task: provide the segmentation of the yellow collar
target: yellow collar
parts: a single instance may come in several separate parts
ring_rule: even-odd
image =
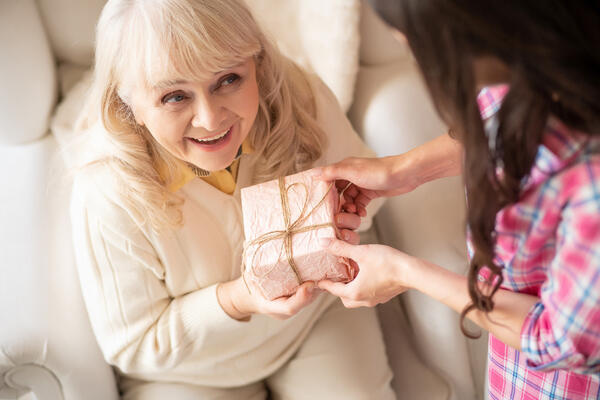
[[[227,169],[209,172],[209,174],[200,178],[219,190],[227,194],[232,194],[235,189],[239,164],[239,157],[237,157]],[[190,167],[183,161],[176,159],[177,169],[175,175],[167,187],[169,191],[174,193],[197,176]],[[156,167],[161,177],[166,181],[168,177],[168,172],[165,165],[157,162]],[[249,154],[254,151],[246,139],[242,144],[241,149],[241,154]]]

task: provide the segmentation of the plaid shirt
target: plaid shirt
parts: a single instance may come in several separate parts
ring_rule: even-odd
[[[499,399],[536,400],[541,399],[600,399],[600,139],[571,130],[555,118],[550,118],[532,170],[523,185],[519,201],[502,209],[496,219],[496,260],[503,269],[503,289],[539,296],[541,300],[529,311],[521,331],[521,352],[513,349],[491,335],[489,341],[489,397],[494,400]],[[493,133],[494,117],[508,88],[505,84],[484,89],[478,96],[479,107],[489,135]]]

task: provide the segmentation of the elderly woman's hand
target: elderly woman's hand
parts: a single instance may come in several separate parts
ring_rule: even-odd
[[[233,318],[240,320],[248,320],[252,314],[258,313],[269,315],[277,319],[286,319],[294,315],[314,300],[321,291],[314,282],[304,282],[293,295],[279,298],[270,301],[264,298],[258,292],[249,293],[242,279],[238,278],[236,280],[220,284],[217,289],[218,300],[225,312]],[[358,228],[361,221],[359,215],[343,212],[336,214],[334,220],[340,234],[340,238],[350,244],[358,244],[360,240],[359,235],[354,230]]]
[[[233,318],[242,321],[249,320],[252,314],[265,314],[277,319],[286,319],[296,314],[303,308],[310,304],[321,292],[314,282],[304,282],[293,295],[270,300],[265,299],[261,294],[256,291],[250,292],[241,278],[220,284],[217,288],[217,294],[218,300],[225,312]]]

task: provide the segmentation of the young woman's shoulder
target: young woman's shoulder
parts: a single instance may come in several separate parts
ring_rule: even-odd
[[[593,207],[600,212],[600,198],[597,193],[600,193],[600,154],[587,154],[581,157],[579,161],[564,169],[556,178],[558,181],[559,193],[564,203],[571,203],[571,205],[585,205],[588,207]]]

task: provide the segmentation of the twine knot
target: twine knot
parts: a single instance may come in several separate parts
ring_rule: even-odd
[[[309,212],[307,209],[309,201],[310,193],[305,184],[298,182],[285,186],[285,177],[279,177],[278,181],[280,198],[284,222],[284,229],[268,232],[263,234],[249,242],[245,242],[242,258],[242,276],[248,290],[250,290],[244,276],[246,260],[246,254],[249,248],[255,245],[259,245],[254,251],[250,268],[254,269],[254,258],[261,247],[267,242],[279,239],[283,239],[283,245],[282,250],[285,250],[287,260],[289,265],[293,271],[299,286],[303,282],[298,269],[294,260],[293,252],[292,239],[295,234],[324,228],[331,227],[337,232],[337,227],[331,223],[325,223],[307,226],[303,226],[307,219],[313,214],[316,209],[320,207],[333,187],[333,183],[330,184],[326,192],[315,206]],[[305,192],[305,197],[301,212],[296,220],[291,221],[291,212],[289,204],[288,192],[295,186],[300,186],[304,188]]]

